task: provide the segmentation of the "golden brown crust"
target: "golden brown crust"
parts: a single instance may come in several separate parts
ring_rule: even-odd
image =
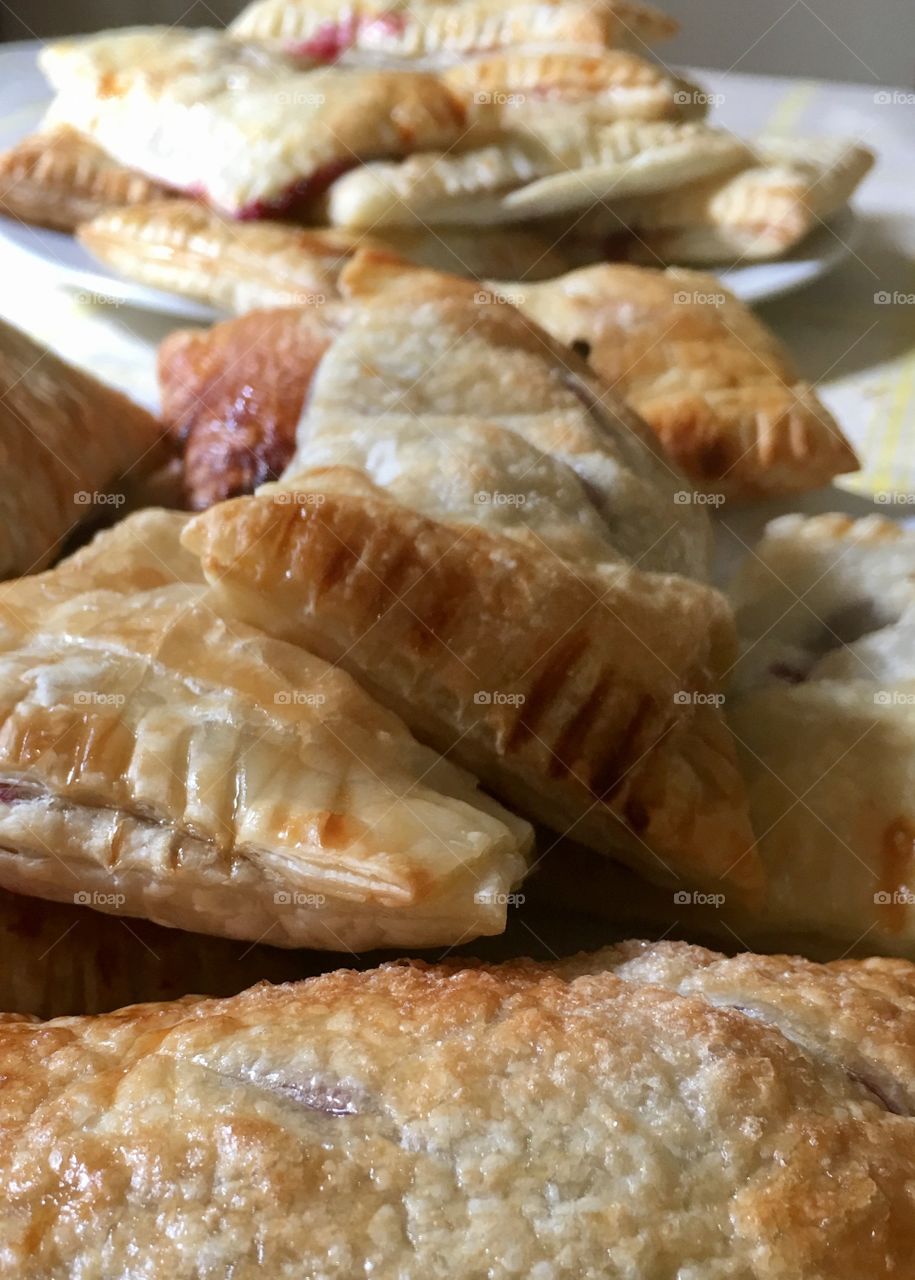
[[[558,1280],[609,1274],[664,1280],[686,1261],[705,1280],[885,1280],[906,1275],[915,1242],[909,1183],[915,1155],[915,976],[911,965],[880,961],[823,966],[785,957],[727,959],[693,946],[631,943],[551,965],[519,960],[502,966],[392,965],[361,974],[343,971],[284,987],[259,986],[233,999],[139,1006],[104,1017],[0,1023],[5,1260],[22,1280],[74,1272],[126,1273],[139,1247],[158,1273],[193,1280],[204,1251],[211,1269],[245,1280],[265,1273],[286,1280],[314,1272],[339,1280],[364,1272],[439,1277],[474,1274],[480,1256],[506,1280],[524,1280],[547,1269]]]
[[[626,398],[655,431],[668,454],[698,486],[737,500],[753,499],[816,488],[858,465],[854,451],[810,385],[799,379],[789,355],[773,334],[712,276],[683,270],[651,270],[632,266],[603,264],[572,272],[558,280],[524,287],[518,305],[557,338],[586,354],[592,366],[615,391]]]
[[[727,621],[713,593],[678,578],[641,574],[620,564],[589,569],[552,557],[540,541],[529,544],[476,527],[439,524],[401,506],[353,472],[296,474],[285,491],[219,505],[194,521],[185,534],[224,606],[346,666],[369,689],[408,718],[420,736],[469,763],[501,795],[559,831],[573,826],[576,837],[605,852],[616,848],[656,879],[678,866],[699,879],[725,875],[743,889],[755,883],[754,859],[729,742],[711,695],[716,663],[727,649]]]
[[[124,499],[123,488],[154,468],[164,458],[160,428],[153,416],[116,391],[66,363],[26,335],[0,321],[0,578],[35,572],[61,553],[66,537],[81,524],[102,514],[115,513]]]
[[[112,207],[132,205],[168,197],[167,188],[109,159],[98,147],[66,125],[27,137],[0,157],[0,212],[28,223],[71,232],[79,225]]]

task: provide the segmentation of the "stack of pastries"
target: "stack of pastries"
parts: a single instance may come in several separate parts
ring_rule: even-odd
[[[817,488],[857,465],[851,445],[778,339],[711,276],[681,268],[561,261],[531,280],[540,232],[381,226],[381,235],[259,218],[289,194],[286,138],[271,132],[274,165],[214,165],[191,202],[152,159],[188,164],[220,107],[220,138],[262,132],[283,95],[307,95],[309,171],[295,169],[296,195],[332,206],[383,166],[458,192],[434,148],[475,155],[453,131],[477,85],[539,86],[537,64],[569,77],[554,105],[573,136],[586,105],[602,126],[644,113],[686,139],[706,126],[666,114],[658,84],[619,43],[664,35],[667,19],[635,3],[348,8],[258,0],[225,36],[134,32],[48,52],[64,113],[32,153],[32,199],[54,205],[46,142],[64,138],[72,166],[55,224],[110,203],[81,235],[148,262],[162,284],[211,297],[236,315],[209,328],[173,332],[160,347],[158,418],[6,324],[0,332],[0,932],[0,1158],[7,1188],[0,1216],[0,1276],[427,1279],[830,1280],[909,1276],[915,1244],[915,816],[908,788],[915,536],[884,519],[786,516],[772,524],[726,592],[709,583],[714,512]],[[177,98],[160,85],[154,51],[165,50],[185,81]],[[190,95],[202,105],[184,153],[175,141]],[[161,113],[144,144],[135,124],[159,92]],[[514,131],[533,138],[537,115],[519,101]],[[342,179],[329,141],[363,161]],[[123,64],[128,44],[146,51],[143,78]],[[145,160],[136,174],[121,168],[130,137]],[[475,269],[442,271],[460,243]],[[163,473],[178,481],[171,507],[158,504]],[[629,92],[600,78],[627,67]],[[572,65],[572,43],[599,46]],[[520,33],[541,51],[514,55]]]

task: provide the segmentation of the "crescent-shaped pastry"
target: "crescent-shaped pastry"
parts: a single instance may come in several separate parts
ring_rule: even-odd
[[[200,567],[177,543],[184,516],[152,510],[126,520],[53,572],[0,586],[0,887],[66,902],[84,894],[102,909],[203,932],[282,945],[329,949],[446,944],[504,928],[507,897],[523,870],[530,829],[478,791],[471,778],[414,741],[400,720],[376,704],[343,672],[297,648],[219,616],[200,584]]]
[[[497,966],[394,964],[364,973],[341,971],[287,986],[260,985],[234,998],[136,1006],[110,1015],[39,1023],[9,1016],[0,1021],[2,1230],[6,1270],[25,1280],[54,1275],[128,1275],[139,1256],[150,1273],[192,1280],[202,1268],[238,1280],[404,1276],[441,1280],[479,1275],[481,1265],[504,1280],[598,1276],[664,1280],[685,1267],[704,1280],[886,1280],[907,1275],[915,1243],[909,1183],[915,1154],[915,970],[903,961],[874,960],[820,965],[792,957],[721,956],[697,947],[633,942],[547,965],[521,960]]]
[[[570,46],[639,45],[674,35],[679,24],[658,10],[637,0],[598,0],[589,4],[574,0],[446,0],[421,0],[417,3],[395,0],[374,3],[327,0],[253,0],[231,24],[230,31],[238,40],[270,44],[307,61],[333,61],[345,55],[397,60],[416,59],[447,64],[468,53],[529,45]]]
[[[575,271],[553,281],[500,288],[518,288],[519,307],[555,337],[586,356],[594,370],[650,424],[668,454],[693,482],[725,499],[747,500],[817,488],[858,465],[853,449],[811,385],[799,377],[781,341],[712,276],[678,269],[661,271],[616,264],[601,264]]]
[[[0,212],[23,222],[71,232],[81,223],[90,220],[109,208],[127,206],[166,198],[170,194],[165,187],[114,161],[92,143],[66,125],[28,137],[0,156]]]
[[[297,68],[286,58],[254,45],[243,45],[216,31],[148,27],[60,41],[44,48],[39,61],[57,94],[47,121],[70,125],[92,139],[115,160],[238,217],[262,217],[310,203],[342,171],[363,160],[404,155],[412,151],[452,145],[465,130],[465,111],[455,95],[433,76],[415,72]]]
[[[43,567],[63,551],[67,539],[81,524],[115,512],[126,500],[125,489],[163,460],[162,430],[151,414],[88,374],[69,365],[34,340],[0,320],[0,579],[29,573]]]

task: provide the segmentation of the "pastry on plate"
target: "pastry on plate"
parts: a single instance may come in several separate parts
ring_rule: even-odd
[[[377,71],[363,68],[302,70],[287,58],[253,45],[243,45],[216,31],[150,27],[61,40],[43,48],[39,61],[57,95],[48,113],[48,122],[71,125],[97,143],[113,159],[238,217],[262,217],[308,205],[342,172],[363,160],[396,157],[413,151],[452,145],[465,130],[465,112],[458,98],[434,76],[408,71]]]
[[[624,264],[598,264],[543,283],[501,286],[517,292],[519,307],[555,337],[583,355],[614,392],[624,397],[656,432],[666,452],[694,483],[727,499],[753,499],[813,489],[858,466],[854,451],[810,384],[800,378],[786,349],[773,333],[712,276],[684,270],[652,270]]]
[[[475,106],[503,108],[508,122],[517,110],[540,113],[557,102],[574,104],[594,118],[651,120],[674,119],[703,114],[702,95],[661,66],[634,53],[618,49],[600,50],[555,48],[535,49],[520,47],[466,58],[443,71],[442,79]]]
[[[560,274],[569,264],[545,236],[519,228],[460,228],[390,230],[377,234],[338,228],[308,228],[267,220],[244,223],[225,218],[200,203],[176,199],[107,211],[79,228],[79,239],[102,263],[128,279],[203,301],[222,311],[241,313],[258,307],[321,306],[335,298],[341,266],[360,248],[388,252],[424,266],[478,278],[501,274],[520,278],[543,279]]]
[[[730,616],[717,592],[680,574],[697,573],[704,557],[705,524],[700,507],[685,509],[682,523],[673,494],[680,481],[654,452],[647,428],[514,309],[458,280],[356,259],[345,282],[361,303],[357,314],[330,346],[310,387],[296,455],[279,484],[211,508],[188,525],[183,538],[200,559],[220,606],[344,666],[382,702],[397,709],[420,737],[468,765],[508,804],[605,852],[617,851],[655,877],[675,866],[694,878],[723,876],[744,889],[755,885],[755,863],[738,780],[714,694],[717,672],[732,661]]]
[[[214,1276],[349,1279],[358,1274],[446,1278],[478,1275],[480,1266],[507,1280],[596,1276],[667,1280],[677,1271],[710,1280],[852,1280],[906,1276],[915,1244],[909,1180],[915,1156],[915,974],[908,962],[880,960],[821,965],[789,957],[723,956],[695,947],[634,942],[550,964],[520,960],[497,966],[393,964],[363,973],[340,971],[286,986],[260,985],[229,1000],[184,1000],[44,1023],[8,1016],[0,1021],[4,1262],[22,1280],[55,1275],[128,1275],[139,1253],[152,1273],[191,1280],[205,1263]]]
[[[61,553],[68,538],[80,525],[115,512],[125,500],[124,489],[163,460],[162,430],[151,414],[88,374],[69,365],[33,339],[0,320],[0,579],[30,573],[44,566]]]
[[[625,201],[614,207],[613,230],[623,225],[636,233],[627,244],[630,257],[653,264],[664,262],[696,265],[772,259],[785,255],[810,232],[844,207],[875,161],[871,150],[848,139],[764,137],[754,142],[755,163],[743,164],[731,172],[707,178],[671,193],[661,192]]]
[[[112,160],[93,143],[67,126],[60,126],[28,137],[0,156],[0,212],[23,222],[69,232],[109,208],[127,206],[165,198],[170,194],[164,186]]]
[[[150,510],[128,518],[54,571],[0,586],[0,887],[64,902],[84,893],[98,908],[202,932],[281,945],[336,949],[445,944],[503,929],[508,895],[524,870],[530,828],[479,792],[472,778],[416,742],[398,718],[379,706],[344,672],[300,649],[218,615],[201,581],[200,565],[178,543],[184,515]]]
[[[253,0],[231,24],[230,31],[237,39],[272,45],[306,61],[331,62],[345,55],[381,59],[415,59],[448,64],[476,51],[486,52],[523,45],[574,46],[599,46],[638,45],[672,36],[679,24],[658,10],[637,0],[597,0],[596,4],[573,0],[522,0],[507,4],[500,0],[422,0],[418,3],[390,0],[377,4],[331,0]]]
[[[487,137],[482,125],[460,149],[420,150],[403,160],[375,161],[340,176],[328,187],[325,204],[328,221],[335,225],[366,228],[411,227],[417,225],[496,224],[585,210],[597,203],[678,186],[734,167],[746,153],[746,146],[732,134],[697,121],[604,120],[562,102],[522,112],[500,111],[500,127]]]
[[[190,990],[202,995],[232,995],[260,980],[286,981],[315,973],[321,957],[247,942],[237,942],[160,926],[132,917],[121,917],[92,909],[93,895],[75,893],[69,902],[55,902],[0,890],[0,945],[4,961],[0,971],[0,1006],[4,1011],[50,1017],[104,1012],[141,1001],[176,999]],[[102,893],[94,901],[107,899]]]

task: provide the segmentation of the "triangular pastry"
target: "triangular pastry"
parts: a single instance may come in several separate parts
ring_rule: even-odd
[[[177,544],[184,516],[148,511],[124,522],[58,570],[0,587],[0,886],[62,901],[87,893],[101,908],[202,932],[322,949],[445,944],[504,928],[507,896],[523,871],[529,828],[479,792],[471,778],[414,741],[400,720],[377,705],[346,674],[303,651],[217,615],[198,579],[199,567]]]
[[[677,31],[677,22],[658,10],[637,0],[597,0],[588,4],[578,0],[503,0],[386,0],[380,4],[333,0],[253,0],[231,24],[230,31],[237,39],[274,45],[303,60],[333,61],[345,55],[394,59],[419,59],[435,62],[453,62],[468,53],[527,45],[605,46],[635,44],[665,38]]]
[[[473,134],[473,145],[452,151],[419,151],[402,161],[377,161],[346,173],[331,184],[326,201],[327,218],[334,225],[371,228],[460,223],[501,223],[587,209],[596,202],[671,188],[733,167],[747,149],[733,134],[696,122],[622,120],[606,122],[561,103],[525,113],[502,112],[501,127],[490,139]]]
[[[801,380],[780,340],[712,276],[678,269],[659,271],[618,264],[601,264],[575,271],[551,282],[500,286],[506,293],[516,288],[519,307],[555,337],[586,356],[593,368],[617,394],[623,396],[656,432],[666,452],[694,483],[727,499],[745,500],[815,488],[858,466],[854,451],[810,384]]]
[[[162,461],[161,428],[153,416],[118,392],[68,364],[34,340],[0,320],[0,578],[30,573],[45,566],[63,551],[68,536],[83,523],[116,512],[125,499],[124,488]]]
[[[170,194],[164,186],[110,159],[102,150],[66,125],[27,137],[0,157],[0,213],[24,222],[69,232],[109,208],[128,206],[165,198]]]
[[[724,956],[694,946],[633,942],[546,965],[520,959],[498,966],[395,964],[361,973],[343,970],[286,986],[260,985],[236,997],[135,1006],[110,1015],[39,1023],[9,1016],[0,1021],[0,1063],[6,1103],[0,1125],[4,1258],[16,1276],[130,1274],[139,1253],[149,1273],[189,1278],[201,1266],[234,1280],[400,1276],[442,1280],[479,1275],[480,1265],[506,1280],[597,1276],[668,1280],[675,1268],[711,1280],[851,1280],[907,1274],[915,1242],[909,1183],[915,1155],[915,971],[907,962],[874,960],[821,965],[792,957]]]
[[[44,48],[39,61],[57,94],[47,121],[70,125],[91,138],[114,159],[236,216],[255,217],[291,210],[316,198],[334,177],[361,160],[395,156],[456,142],[465,128],[465,113],[458,99],[434,76],[405,71],[298,69],[284,56],[241,44],[215,31],[149,27],[60,41]]]
[[[419,265],[480,279],[500,273],[519,278],[545,279],[563,272],[569,264],[545,237],[517,228],[487,228],[389,229],[376,235],[342,228],[308,228],[267,220],[243,223],[223,217],[197,202],[176,199],[105,211],[79,229],[79,241],[106,266],[129,279],[204,301],[221,311],[241,313],[259,307],[320,307],[336,298],[339,270],[361,248],[394,254]]]
[[[715,591],[675,574],[704,539],[693,515],[675,539],[674,478],[629,428],[621,407],[604,403],[573,356],[566,363],[516,311],[491,299],[476,303],[470,286],[415,272],[368,301],[323,358],[302,419],[300,450],[279,486],[212,508],[185,529],[185,542],[199,556],[220,606],[347,667],[377,697],[406,717],[417,735],[474,767],[496,793],[531,816],[607,852],[617,850],[652,876],[726,876],[737,887],[755,884],[755,863],[730,747],[714,693],[717,670],[731,661],[729,615]],[[592,457],[575,447],[592,431]],[[551,413],[554,447],[546,446]]]

